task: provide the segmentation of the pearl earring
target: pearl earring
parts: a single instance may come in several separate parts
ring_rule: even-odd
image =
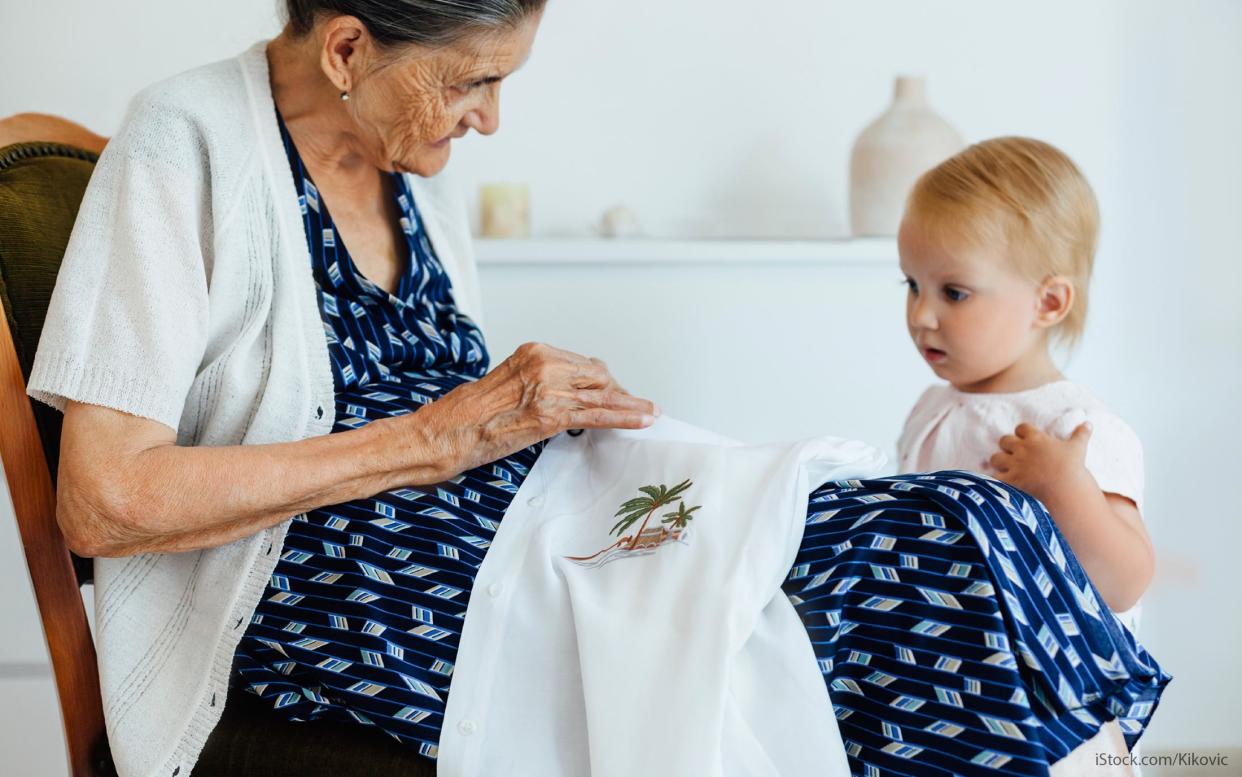
[[[346,102],[350,100],[350,96],[348,91],[342,91],[340,94],[341,101]]]

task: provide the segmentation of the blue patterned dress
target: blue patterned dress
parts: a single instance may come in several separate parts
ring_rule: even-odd
[[[375,725],[429,758],[434,758],[463,621],[475,575],[507,506],[542,449],[542,443],[434,486],[401,489],[312,511],[291,522],[282,554],[235,655],[234,680],[292,720],[332,719]],[[359,274],[337,235],[334,224],[282,121],[280,126],[301,206],[334,378],[336,413],[333,433],[358,428],[376,419],[411,413],[459,385],[484,375],[489,357],[476,324],[456,310],[448,277],[436,258],[412,196],[402,176],[392,176],[410,257],[393,295]]]
[[[1041,505],[1023,493],[983,476],[949,472],[823,485],[810,498],[804,542],[784,587],[806,626],[834,703],[852,771],[871,776],[1038,775],[1115,716],[1132,744],[1143,730],[1169,678],[1108,612]],[[290,720],[333,719],[377,727],[424,756],[434,759],[461,630],[476,572],[509,503],[542,449],[542,443],[434,486],[402,489],[313,511],[292,522],[278,565],[236,653],[234,681]],[[454,305],[450,284],[422,228],[416,204],[402,178],[393,176],[411,258],[394,295],[381,290],[356,271],[282,123],[281,129],[302,208],[334,375],[337,413],[334,432],[357,428],[374,419],[409,413],[487,371],[488,355],[479,331]]]

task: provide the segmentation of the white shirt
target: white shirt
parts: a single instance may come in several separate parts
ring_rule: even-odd
[[[330,432],[335,408],[331,369],[298,200],[276,120],[263,41],[236,58],[199,68],[146,89],[133,100],[121,128],[103,153],[87,187],[51,301],[28,387],[29,395],[62,410],[68,399],[104,406],[163,423],[176,431],[178,445],[233,445],[293,441]],[[95,559],[96,641],[104,712],[112,754],[121,777],[188,775],[224,706],[234,652],[280,554],[287,522],[243,540],[205,551]],[[464,203],[442,176],[431,179],[406,176],[439,259],[451,279],[458,308],[479,322],[479,297]]]
[[[781,588],[800,546],[810,490],[826,481],[875,475],[885,458],[867,445],[825,438],[790,444],[741,446],[663,417],[643,432],[588,431],[576,437],[562,433],[549,443],[521,487],[481,565],[467,611],[438,751],[438,774],[454,777],[688,777],[846,777],[849,768],[826,688],[805,628]],[[618,510],[644,487],[674,487],[688,480],[681,501],[656,509],[644,532],[639,521],[614,533]],[[692,516],[683,529],[663,521],[679,504]]]
[[[1013,433],[1019,423],[1029,423],[1057,438],[1066,439],[1085,420],[1093,426],[1084,464],[1103,491],[1130,498],[1142,512],[1145,481],[1142,446],[1134,431],[1086,388],[1064,379],[1025,391],[1010,393],[967,393],[945,384],[932,385],[923,393],[908,417],[898,444],[899,471],[903,473],[959,469],[995,476],[989,460],[999,449],[999,438]],[[1135,632],[1140,609],[1138,604],[1117,616]]]

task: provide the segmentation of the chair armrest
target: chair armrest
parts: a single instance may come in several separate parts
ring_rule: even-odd
[[[21,113],[0,120],[0,148],[18,143],[31,142],[61,143],[90,151],[98,155],[107,143],[109,139],[92,132],[83,126],[63,118],[45,114],[33,113]]]

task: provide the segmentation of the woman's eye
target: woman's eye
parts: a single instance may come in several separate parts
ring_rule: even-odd
[[[968,294],[964,291],[950,287],[946,287],[945,292],[946,296],[950,301],[959,302],[967,298]]]

